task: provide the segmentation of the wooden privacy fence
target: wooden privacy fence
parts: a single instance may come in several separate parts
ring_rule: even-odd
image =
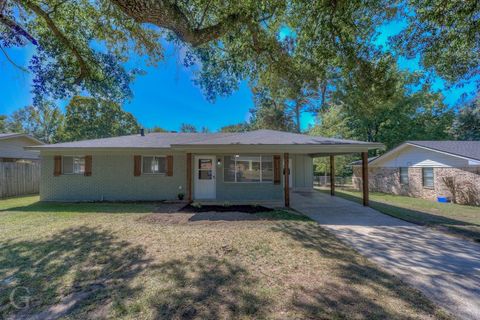
[[[40,163],[20,163],[0,162],[0,198],[3,198],[16,196],[39,193],[40,169]]]

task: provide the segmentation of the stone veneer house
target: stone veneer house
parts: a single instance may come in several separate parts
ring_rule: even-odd
[[[285,205],[289,206],[289,191],[294,190],[313,190],[313,157],[349,153],[361,153],[366,162],[368,150],[382,148],[382,144],[328,138],[268,130],[261,130],[237,133],[154,133],[144,134],[142,129],[140,134],[127,136],[27,147],[40,151],[42,167],[40,189],[41,200],[55,201],[148,200],[165,200],[176,199],[179,193],[184,193],[186,200],[242,201],[285,201]],[[364,199],[367,206],[368,194]]]
[[[439,197],[446,197],[455,202],[465,204],[480,205],[480,141],[408,141],[377,158],[369,159],[369,191],[375,191],[409,196],[435,200]],[[357,163],[353,164],[353,182],[356,189],[361,189],[361,166]]]

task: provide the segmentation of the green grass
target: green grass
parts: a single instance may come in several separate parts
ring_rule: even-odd
[[[195,213],[157,213],[163,206],[149,203],[128,204],[90,203],[39,203],[35,197],[0,200],[0,318],[28,318],[35,315],[45,318],[60,316],[70,319],[100,318],[131,319],[258,319],[314,318],[331,319],[348,318],[365,319],[446,318],[445,314],[420,293],[386,273],[346,246],[311,220],[289,212],[279,211],[258,214],[266,220],[246,221],[231,221],[189,220]]]
[[[480,242],[480,207],[468,206],[449,203],[440,203],[424,199],[373,192],[370,192],[370,206],[375,209],[386,214],[411,222],[439,229],[453,234],[458,235]],[[336,190],[337,195],[346,199],[360,203],[363,197],[359,191],[345,190]],[[330,192],[327,190],[318,190],[322,192]]]

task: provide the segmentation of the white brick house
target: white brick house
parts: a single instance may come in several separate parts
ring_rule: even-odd
[[[369,191],[374,191],[411,196],[434,200],[440,197],[446,197],[457,203],[480,205],[480,141],[408,141],[377,158],[371,159],[369,163]],[[356,189],[361,189],[361,167],[354,162],[353,171],[353,182]]]

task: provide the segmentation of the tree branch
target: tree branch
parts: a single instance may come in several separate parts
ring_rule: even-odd
[[[4,54],[6,58],[13,66],[22,71],[26,73],[29,73],[28,70],[19,65],[15,63],[4,49],[1,45],[0,47],[0,51]]]
[[[87,64],[80,52],[70,40],[61,32],[47,13],[42,8],[35,4],[28,1],[22,1],[22,3],[29,9],[39,16],[43,18],[48,27],[59,41],[72,52],[76,59],[79,64],[80,72],[75,81],[75,85],[79,83],[88,76],[90,72]]]
[[[140,23],[151,23],[159,27],[168,29],[175,33],[181,40],[195,47],[218,39],[227,33],[234,26],[248,21],[248,18],[237,13],[228,15],[221,21],[214,25],[202,28],[198,28],[190,23],[186,16],[177,4],[166,1],[161,1],[139,0],[135,1],[125,0],[109,0],[120,8],[124,13],[133,18]]]
[[[14,21],[5,15],[4,16],[3,11],[0,11],[0,22],[11,30],[16,34],[22,35],[25,38],[33,44],[38,46],[38,43],[36,39],[27,32],[24,28],[19,25]]]

